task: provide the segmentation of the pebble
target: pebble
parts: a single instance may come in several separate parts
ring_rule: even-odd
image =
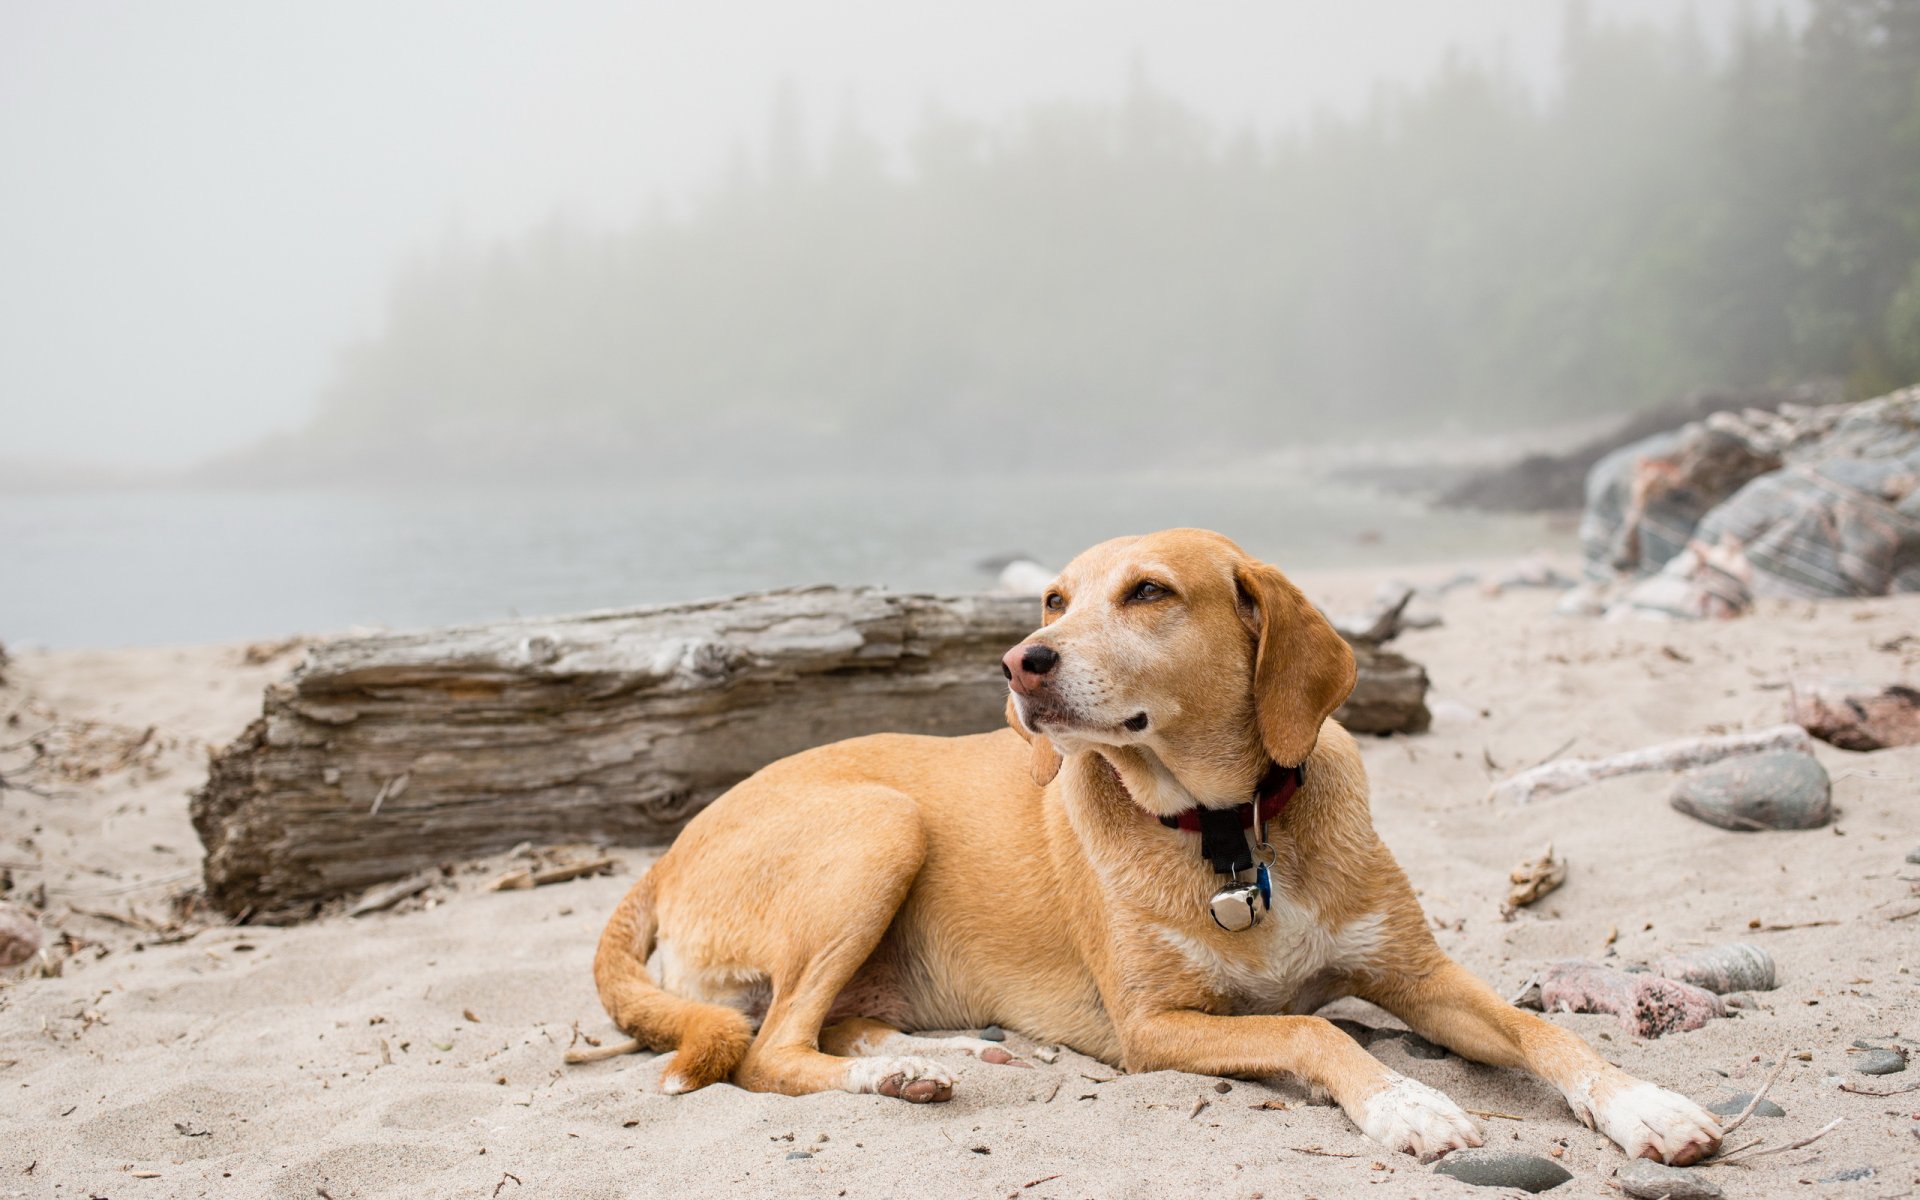
[[[1906,862],[1912,864],[1920,864],[1920,847],[1917,847],[1913,850],[1909,851],[1905,857]]]
[[[1884,1048],[1874,1048],[1850,1057],[1852,1064],[1857,1073],[1871,1075],[1887,1075],[1905,1071],[1908,1059],[1897,1050]]]
[[[1877,1174],[1872,1166],[1863,1165],[1838,1171],[1831,1175],[1821,1178],[1820,1182],[1844,1182],[1871,1179]]]
[[[1812,829],[1826,824],[1832,817],[1830,782],[1826,769],[1811,755],[1794,752],[1778,752],[1736,757],[1686,773],[1675,785],[1669,802],[1676,810],[1721,828],[1738,831]]]
[[[1710,1112],[1722,1116],[1734,1116],[1743,1111],[1753,1098],[1753,1093],[1740,1093],[1730,1098],[1715,1102],[1706,1106]],[[1763,1099],[1752,1114],[1756,1117],[1783,1117],[1787,1114],[1783,1108],[1770,1099]]]
[[[1776,967],[1768,951],[1747,943],[1726,943],[1689,952],[1664,956],[1653,964],[1653,971],[1665,977],[1682,981],[1718,994],[1751,991],[1767,991],[1776,988]]]
[[[1217,1093],[1224,1094],[1231,1092],[1232,1088],[1232,1084],[1226,1080],[1217,1080],[1213,1086],[1213,1090]]]
[[[980,1032],[980,1037],[985,1040],[995,1042],[1004,1042],[1006,1038],[1006,1031],[997,1024],[991,1024]]]
[[[795,1150],[787,1153],[786,1160],[808,1160],[814,1156],[811,1152],[803,1150]]]
[[[1625,1194],[1638,1200],[1660,1200],[1664,1197],[1674,1200],[1721,1200],[1724,1194],[1721,1188],[1695,1171],[1663,1165],[1648,1159],[1634,1159],[1619,1169],[1616,1178]]]
[[[1475,1186],[1516,1188],[1531,1193],[1546,1191],[1570,1180],[1573,1176],[1564,1167],[1546,1158],[1535,1155],[1495,1149],[1477,1148],[1456,1151],[1439,1161],[1433,1171]]]

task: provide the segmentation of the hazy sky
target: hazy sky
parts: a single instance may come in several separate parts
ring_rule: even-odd
[[[1450,45],[1506,59],[1540,80],[1551,74],[1562,8],[1551,0],[1102,0],[1098,3],[994,0],[635,3],[372,0],[321,4],[11,0],[0,8],[0,460],[65,460],[136,465],[179,465],[303,421],[340,345],[376,330],[394,263],[456,229],[476,239],[511,234],[559,213],[598,225],[624,223],[654,195],[675,196],[713,176],[737,140],[757,141],[778,81],[795,83],[817,132],[850,104],[869,131],[891,142],[935,99],[952,111],[989,118],[1038,98],[1113,96],[1137,53],[1160,85],[1222,120],[1286,123],[1322,105],[1353,108],[1380,79],[1416,80],[1432,70]],[[1679,14],[1680,0],[1591,0],[1597,14]],[[1695,0],[1705,24],[1722,21],[1739,0]]]

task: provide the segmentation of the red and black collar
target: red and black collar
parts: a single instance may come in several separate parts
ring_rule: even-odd
[[[1159,821],[1168,828],[1191,832],[1202,832],[1202,812],[1223,812],[1235,813],[1240,829],[1252,829],[1257,802],[1259,818],[1263,824],[1271,822],[1279,816],[1304,781],[1304,764],[1293,766],[1274,764],[1255,788],[1256,800],[1241,804],[1230,810],[1206,810],[1196,807],[1171,816],[1160,816]]]
[[[1195,808],[1173,816],[1159,818],[1170,828],[1198,832],[1201,836],[1201,854],[1217,873],[1237,880],[1240,872],[1254,867],[1257,860],[1254,850],[1249,848],[1246,831],[1254,827],[1257,811],[1262,828],[1281,813],[1292,796],[1305,780],[1303,765],[1290,767],[1274,766],[1265,775],[1256,789],[1255,800],[1227,809]]]

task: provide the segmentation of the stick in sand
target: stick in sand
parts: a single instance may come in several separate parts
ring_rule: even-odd
[[[620,1042],[588,1049],[566,1051],[563,1061],[570,1065],[576,1065],[600,1061],[642,1051],[645,1049],[637,1039],[627,1039]]]
[[[1798,724],[1783,724],[1755,731],[1677,741],[1597,759],[1576,758],[1551,761],[1518,773],[1494,786],[1488,798],[1495,801],[1522,805],[1542,796],[1565,792],[1605,778],[1634,773],[1674,770],[1699,766],[1729,757],[1773,751],[1798,751],[1812,753],[1812,738]]]

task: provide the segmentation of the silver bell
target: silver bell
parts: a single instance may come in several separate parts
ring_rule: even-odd
[[[1259,890],[1256,884],[1235,881],[1224,886],[1213,895],[1209,903],[1211,915],[1218,926],[1229,932],[1239,932],[1254,927],[1261,919]]]

